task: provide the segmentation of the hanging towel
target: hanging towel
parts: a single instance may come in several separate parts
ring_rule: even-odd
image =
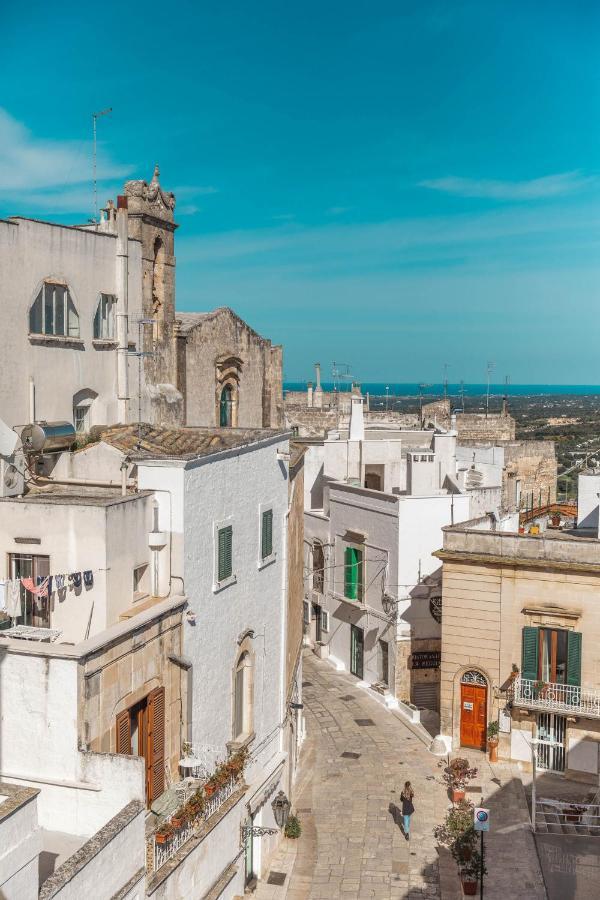
[[[83,578],[85,587],[90,588],[93,586],[93,574],[92,570],[88,570],[83,572]]]
[[[8,582],[7,599],[7,614],[13,618],[18,618],[21,614],[21,590],[20,592],[21,582],[20,578]]]
[[[49,576],[43,577],[39,576],[37,579],[37,584],[33,593],[39,597],[46,597],[46,599],[48,595],[49,581],[50,581]]]
[[[65,585],[65,574],[55,575],[54,578],[55,586],[56,590],[61,590]]]
[[[52,593],[54,588],[53,587],[53,576],[49,576],[48,579],[48,583],[47,594],[49,598]]]
[[[24,578],[20,580],[22,584],[25,589],[26,590],[32,593],[36,592],[35,591],[35,586],[32,578]]]
[[[78,590],[81,586],[82,580],[81,572],[75,572],[77,573],[72,573],[69,577],[72,582],[74,588]]]
[[[6,612],[8,582],[4,580],[0,580],[0,612]]]

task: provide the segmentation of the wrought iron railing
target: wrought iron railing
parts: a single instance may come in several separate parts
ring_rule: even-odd
[[[509,690],[509,699],[517,706],[569,714],[577,714],[596,718],[600,718],[600,691],[583,688],[577,686],[543,682],[517,677],[513,681]]]
[[[147,866],[151,874],[160,870],[179,850],[186,843],[198,832],[202,825],[208,821],[216,813],[238,788],[242,777],[232,778],[210,796],[205,798],[205,805],[203,811],[192,820],[187,822],[178,828],[174,828],[171,836],[162,843],[155,832],[149,835],[147,839]],[[171,823],[176,814],[174,813],[160,824]]]

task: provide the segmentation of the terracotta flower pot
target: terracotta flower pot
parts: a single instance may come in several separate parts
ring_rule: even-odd
[[[490,762],[498,762],[498,746],[499,742],[498,738],[488,739],[487,745],[488,743],[489,758]]]
[[[211,785],[206,785],[205,788],[205,793],[206,797],[211,797],[214,792],[215,788]]]
[[[468,896],[476,896],[477,892],[477,881],[463,880],[461,878],[462,884],[463,893]]]
[[[461,788],[452,788],[451,793],[451,798],[453,803],[456,803],[460,801],[465,799],[465,790]]]
[[[185,826],[187,820],[183,817],[173,817],[171,820],[171,824],[174,828],[179,829]]]
[[[155,842],[158,844],[166,844],[170,840],[171,836],[170,834],[162,833],[155,833]]]

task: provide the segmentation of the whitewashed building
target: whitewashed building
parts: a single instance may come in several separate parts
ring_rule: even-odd
[[[305,531],[306,561],[305,624],[310,642],[338,668],[348,670],[363,683],[376,686],[392,706],[398,701],[436,707],[441,633],[435,591],[423,589],[440,565],[432,554],[442,545],[443,526],[470,519],[471,494],[460,481],[456,461],[456,436],[453,432],[403,430],[387,427],[364,428],[361,396],[353,395],[349,430],[330,432],[324,440],[306,441],[305,480]]]

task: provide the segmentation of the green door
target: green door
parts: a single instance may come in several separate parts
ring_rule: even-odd
[[[350,673],[363,680],[363,660],[364,640],[363,629],[355,625],[351,625]]]

